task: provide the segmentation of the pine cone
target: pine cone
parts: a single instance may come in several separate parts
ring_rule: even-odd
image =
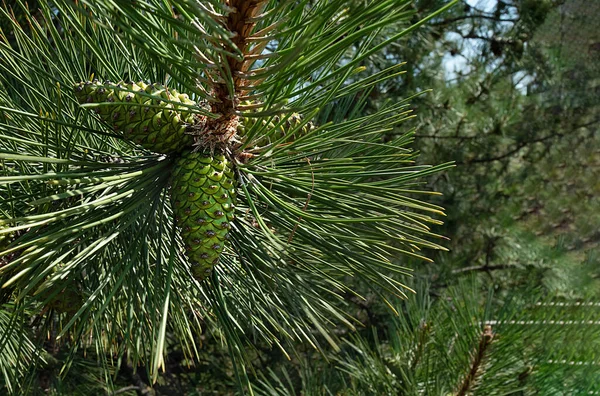
[[[80,83],[75,86],[75,95],[80,103],[104,103],[95,107],[95,111],[106,122],[112,125],[115,131],[121,132],[124,138],[139,144],[146,149],[159,153],[167,154],[179,151],[187,146],[191,146],[193,140],[192,136],[185,134],[187,126],[195,122],[194,114],[189,112],[189,107],[176,105],[180,103],[187,105],[197,105],[188,96],[158,84],[148,85],[142,82],[132,83],[102,83],[96,81]]]
[[[267,135],[259,137],[255,136],[254,145],[263,146],[278,141],[284,137],[288,137],[282,141],[285,142],[291,142],[309,133],[314,127],[310,122],[302,126],[302,128],[293,134],[291,133],[298,125],[302,123],[302,116],[297,113],[293,113],[287,118],[285,122],[280,125],[276,128],[276,126],[280,121],[279,117],[274,117],[267,127],[267,131],[274,129],[276,130]],[[243,137],[252,129],[257,122],[261,122],[266,125],[266,121],[253,117],[241,117],[237,132],[238,136]]]
[[[227,240],[229,231],[231,227],[230,223],[234,218],[234,204],[235,200],[234,175],[230,162],[222,155],[214,155],[186,152],[177,161],[173,172],[171,198],[177,223],[186,247],[186,253],[192,265],[192,271],[196,279],[201,280],[208,276],[218,261]]]

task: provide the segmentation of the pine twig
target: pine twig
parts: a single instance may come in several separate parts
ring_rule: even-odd
[[[519,152],[524,148],[535,143],[539,143],[548,140],[556,138],[562,138],[565,134],[557,133],[553,133],[543,137],[530,140],[525,142],[521,142],[512,149],[502,154],[496,156],[481,158],[474,159],[466,161],[456,161],[456,165],[465,165],[467,166],[478,163],[484,163],[498,161],[502,160],[515,154]]]
[[[418,342],[415,352],[413,360],[411,363],[411,371],[415,370],[423,354],[429,333],[430,333],[431,327],[427,322],[423,321],[419,327]]]
[[[229,14],[225,18],[217,17],[217,22],[222,23],[230,33],[232,42],[241,56],[222,55],[220,70],[215,70],[213,75],[208,68],[204,74],[205,81],[212,89],[211,95],[215,100],[210,103],[212,113],[220,115],[217,119],[207,121],[194,130],[192,134],[196,135],[195,146],[202,148],[210,147],[212,152],[217,147],[227,148],[232,142],[236,141],[236,134],[239,123],[239,117],[236,113],[240,97],[254,89],[246,86],[247,79],[246,75],[254,60],[246,58],[250,55],[250,44],[247,40],[252,33],[257,23],[256,19],[266,4],[266,0],[228,0],[224,2],[230,10]]]
[[[509,264],[487,265],[474,266],[471,266],[452,270],[452,275],[457,275],[469,272],[475,272],[483,271],[487,272],[496,270],[500,270],[513,268],[516,266]]]
[[[126,355],[121,358],[121,371],[125,376],[129,377],[133,385],[128,389],[135,390],[138,396],[154,395],[154,391],[151,386],[145,383],[139,374],[135,373],[133,368],[127,361]]]
[[[132,386],[127,386],[119,389],[113,392],[112,394],[113,396],[119,394],[128,392],[132,390],[135,390],[136,392],[140,391],[140,388],[138,386],[130,385]]]
[[[249,66],[246,62],[246,57],[249,52],[249,46],[247,40],[250,36],[256,24],[255,18],[263,8],[265,4],[265,0],[228,0],[227,5],[233,10],[226,18],[225,25],[229,31],[233,33],[232,41],[243,55],[243,60],[238,60],[230,57],[225,60],[227,63],[233,79],[235,97],[232,98],[225,83],[216,84],[214,88],[216,97],[219,101],[213,104],[213,112],[222,114],[226,118],[232,114],[236,106],[235,98],[241,95],[241,91],[244,79],[240,74],[247,71]]]
[[[452,18],[445,19],[437,22],[432,22],[429,26],[445,26],[451,24],[455,22],[461,22],[464,20],[469,19],[473,20],[478,19],[483,19],[490,20],[498,22],[510,22],[515,23],[519,21],[519,18],[502,18],[494,16],[484,15],[480,15],[473,14],[469,15],[463,15]]]
[[[462,382],[458,392],[457,391],[456,396],[465,396],[471,389],[477,378],[481,373],[483,364],[487,350],[493,340],[494,336],[491,325],[486,325],[482,333],[478,348],[477,349],[473,358],[469,373],[466,376]]]

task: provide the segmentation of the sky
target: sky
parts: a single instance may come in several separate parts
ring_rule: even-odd
[[[475,49],[466,43],[461,54],[462,55],[453,56],[448,53],[444,56],[443,64],[445,75],[447,81],[454,80],[457,76],[457,72],[461,70],[466,71],[469,63],[468,59],[476,53]],[[492,12],[497,3],[497,0],[467,0],[466,2],[472,7],[476,8],[481,11],[488,12]],[[462,40],[461,36],[457,34],[448,34],[445,39],[451,41],[456,40]],[[472,44],[480,44],[475,42],[476,40],[468,40],[473,42]]]

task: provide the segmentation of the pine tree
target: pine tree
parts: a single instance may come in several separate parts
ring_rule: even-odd
[[[264,344],[289,356],[299,340],[319,350],[339,348],[334,326],[354,328],[355,319],[345,311],[343,296],[357,294],[359,284],[386,300],[410,291],[399,279],[408,271],[395,259],[399,254],[425,259],[421,249],[444,249],[428,224],[439,224],[440,207],[419,200],[423,178],[450,166],[415,166],[416,153],[410,149],[413,131],[384,141],[385,132],[411,117],[406,100],[387,104],[374,111],[365,111],[368,90],[401,72],[399,66],[364,76],[363,61],[405,36],[450,5],[411,25],[410,1],[203,1],[141,1],[45,2],[33,13],[19,2],[20,19],[12,20],[9,9],[2,12],[10,27],[0,42],[0,210],[2,309],[0,363],[5,390],[16,393],[43,391],[69,392],[69,369],[97,360],[96,371],[89,367],[85,373],[100,379],[108,391],[125,371],[139,379],[138,367],[144,367],[150,384],[167,365],[166,349],[177,350],[191,363],[203,350],[202,336],[221,340],[228,350],[232,373],[240,389],[251,392],[248,345]],[[387,27],[404,25],[398,32]],[[219,238],[207,244],[203,238]]]
[[[472,7],[453,7],[452,12],[428,24],[427,37],[446,37],[442,40],[422,40],[426,48],[412,49],[405,57],[403,50],[394,48],[398,57],[405,58],[413,52],[430,54],[423,63],[432,66],[446,64],[445,76],[440,77],[428,70],[415,82],[433,87],[434,95],[421,97],[417,144],[423,154],[422,161],[456,161],[457,166],[448,177],[435,177],[432,187],[444,194],[435,202],[449,209],[444,231],[454,242],[449,245],[453,255],[446,255],[430,273],[443,283],[448,280],[444,273],[453,271],[460,276],[476,271],[511,290],[539,279],[566,294],[585,293],[598,295],[596,258],[599,250],[596,213],[598,207],[597,162],[599,121],[595,89],[599,72],[592,44],[600,39],[594,15],[598,5],[576,0],[561,2],[533,0],[519,2],[480,3]],[[493,42],[503,43],[501,51],[492,51]],[[409,84],[399,89],[411,89]]]
[[[449,8],[446,1],[210,1],[205,2],[105,1],[34,3],[30,12],[22,3],[1,11],[0,82],[0,326],[0,390],[13,393],[98,394],[109,393],[320,394],[594,394],[598,389],[597,281],[582,285],[596,270],[595,199],[584,199],[595,185],[594,92],[597,63],[581,60],[581,53],[594,55],[594,31],[569,46],[568,13],[581,13],[582,2],[572,0],[561,8],[549,1],[499,2],[487,10],[465,4]],[[442,199],[422,185],[428,176],[449,166],[416,166],[412,126],[417,124],[425,162],[459,161],[448,177],[433,178],[433,187],[446,193]],[[466,52],[475,51],[470,63],[448,83],[441,62]],[[439,203],[450,208],[450,223],[441,228]],[[556,188],[538,197],[540,181],[552,180]],[[406,98],[425,87],[436,87],[434,94]],[[434,265],[416,265],[429,255],[437,258]],[[423,283],[407,280],[412,267]],[[558,99],[568,97],[569,106],[552,107]],[[454,240],[439,242],[439,229]],[[515,75],[535,76],[532,80],[508,79]],[[431,254],[449,245],[452,253]],[[576,193],[564,195],[562,183]],[[469,283],[459,280],[476,273]]]

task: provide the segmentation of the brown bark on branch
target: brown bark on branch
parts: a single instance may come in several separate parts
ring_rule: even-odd
[[[246,56],[250,55],[249,50],[250,45],[247,40],[250,36],[256,24],[256,18],[261,12],[266,1],[264,0],[230,0],[225,2],[232,10],[227,17],[225,23],[228,30],[233,33],[232,41],[244,56],[242,60],[231,57],[227,58],[227,64],[233,80],[234,92],[232,98],[226,83],[222,82],[215,84],[214,89],[214,95],[218,101],[212,104],[212,112],[222,114],[222,118],[229,118],[233,113],[237,104],[236,100],[241,94],[244,83],[243,73],[247,72],[252,62],[247,60]]]
[[[208,148],[212,151],[218,148],[230,151],[232,143],[237,141],[237,130],[239,123],[239,116],[235,113],[241,97],[248,96],[248,91],[252,90],[247,78],[249,69],[260,53],[254,53],[250,38],[267,0],[225,0],[226,4],[230,10],[227,16],[218,17],[218,22],[223,24],[230,33],[231,41],[242,55],[235,56],[222,54],[220,61],[221,66],[220,71],[207,72],[203,81],[209,85],[212,91],[211,112],[220,116],[216,119],[207,119],[203,122],[190,128],[190,134],[196,136],[194,145],[204,149]],[[226,48],[230,54],[232,49]]]
[[[514,266],[509,264],[500,264],[496,265],[489,265],[471,266],[452,270],[452,274],[456,275],[459,274],[476,271],[475,272],[485,271],[486,272],[490,271],[507,269],[514,268]]]
[[[564,135],[560,133],[554,133],[547,136],[520,143],[513,149],[507,152],[497,156],[491,157],[482,158],[474,159],[466,161],[458,161],[454,164],[459,165],[469,165],[478,163],[482,163],[498,161],[506,158],[512,156],[531,144],[543,142],[550,139],[559,138],[563,137]]]
[[[494,336],[491,325],[486,325],[482,333],[478,347],[474,354],[470,369],[468,373],[463,380],[456,395],[457,396],[465,396],[472,388],[476,380],[481,374],[483,370],[483,366],[487,350],[493,340]]]

